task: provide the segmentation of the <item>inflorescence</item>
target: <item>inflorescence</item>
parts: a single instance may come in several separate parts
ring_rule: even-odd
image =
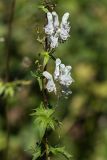
[[[52,13],[50,12],[47,13],[47,17],[48,23],[44,28],[46,36],[47,36],[49,44],[51,49],[58,47],[59,43],[66,41],[70,36],[69,34],[70,30],[70,25],[68,21],[69,15],[69,13],[68,12],[63,15],[61,23],[59,23],[59,19],[57,14],[54,10]],[[56,83],[57,83],[61,86],[62,90],[61,92],[65,94],[66,95],[68,95],[72,93],[69,89],[69,87],[72,83],[74,81],[71,76],[71,71],[72,67],[70,66],[66,66],[63,64],[62,64],[60,59],[58,57],[55,62],[55,70],[53,75],[51,75],[48,71],[44,71],[43,74],[43,75],[47,80],[46,88],[48,91],[49,92],[55,92],[53,93],[57,94],[57,90]]]

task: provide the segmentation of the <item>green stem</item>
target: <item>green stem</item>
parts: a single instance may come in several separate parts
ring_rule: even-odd
[[[44,153],[43,157],[40,159],[43,160],[41,159],[45,160],[49,160],[49,159],[48,155],[49,157],[48,152],[48,142],[47,133],[47,129],[46,131],[42,141],[42,145],[43,149],[42,149]],[[46,79],[42,79],[42,83],[43,87],[42,91],[43,99],[44,104],[45,108],[48,108],[48,103],[49,105],[48,101],[47,92],[45,88],[45,85]],[[48,44],[47,46],[48,42],[47,44],[47,38],[45,39],[45,43],[44,50],[47,51],[48,49]],[[47,65],[43,68],[43,72],[47,70]]]
[[[41,160],[50,160],[49,154],[48,151],[48,137],[47,139],[48,134],[47,129],[43,138],[42,142],[41,146],[42,144],[42,151],[44,154],[42,158],[41,156]],[[42,83],[43,87],[42,90],[43,100],[45,108],[48,108],[49,103],[48,100],[47,92],[45,88],[46,82],[46,78],[44,79],[42,79]],[[50,46],[49,45],[47,36],[46,35],[45,40],[44,51],[49,52],[50,52]],[[51,11],[52,9],[50,5],[49,5],[47,0],[44,0],[45,7],[47,7],[47,9]],[[43,68],[43,72],[47,70],[47,65]],[[55,60],[55,59],[52,55],[51,53],[51,57]],[[47,22],[47,19],[46,20]]]

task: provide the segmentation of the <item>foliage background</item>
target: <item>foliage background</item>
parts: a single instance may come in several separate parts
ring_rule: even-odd
[[[106,45],[107,37],[107,0],[80,0],[61,0],[57,2],[56,10],[60,17],[61,18],[66,11],[70,13],[71,31],[71,36],[67,43],[60,45],[56,52],[56,56],[62,59],[63,63],[72,65],[72,76],[76,82],[71,87],[73,93],[67,100],[62,98],[58,101],[59,107],[57,113],[58,118],[63,121],[63,126],[61,130],[59,130],[60,134],[60,139],[57,138],[56,133],[50,134],[49,137],[51,144],[55,144],[60,143],[64,144],[72,155],[74,160],[107,160],[107,43]],[[39,25],[41,34],[45,23],[44,13],[38,8],[39,0],[16,0],[15,12],[12,31],[11,50],[9,64],[10,62],[10,82],[18,79],[23,80],[21,79],[27,80],[32,79],[33,83],[29,86],[19,86],[17,89],[13,98],[9,98],[7,102],[8,107],[8,111],[7,115],[8,119],[8,124],[10,129],[9,160],[31,160],[31,155],[28,149],[35,144],[37,138],[35,134],[36,128],[33,124],[33,120],[30,114],[34,108],[38,106],[41,100],[41,96],[37,82],[31,77],[30,70],[34,71],[35,67],[34,63],[42,49],[40,44],[36,41],[37,37],[36,31]],[[6,59],[6,51],[4,38],[7,33],[7,22],[10,3],[10,0],[1,0],[0,3],[0,79],[4,79],[5,75]],[[5,109],[6,103],[1,95],[0,100],[0,159],[4,160],[3,156],[6,148],[6,137],[7,133],[5,123]],[[54,64],[52,60],[47,69],[53,72]],[[50,95],[50,100],[54,105],[57,98],[53,95]],[[57,158],[62,160],[65,158],[59,157]]]

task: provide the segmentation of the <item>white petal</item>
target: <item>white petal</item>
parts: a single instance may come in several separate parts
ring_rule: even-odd
[[[48,11],[47,16],[48,23],[53,23],[53,19],[52,14],[53,13],[49,12]]]
[[[45,33],[49,35],[52,35],[54,31],[53,20],[53,18],[51,12],[48,12],[47,15],[48,24],[45,26]]]
[[[64,75],[65,73],[65,66],[66,65],[62,64],[60,66],[60,76]]]
[[[71,77],[71,76],[62,75],[60,78],[60,84],[67,86],[71,85],[71,84],[73,81]]]
[[[71,66],[66,66],[65,69],[65,73],[66,75],[70,75],[71,73],[70,72],[72,68]]]
[[[58,67],[61,63],[61,61],[58,57],[56,60],[56,64]]]
[[[53,24],[55,29],[57,29],[59,26],[59,21],[58,16],[56,12],[52,12],[52,13],[54,20]]]
[[[56,65],[54,75],[54,79],[57,80],[58,80],[60,74],[59,67],[61,63],[61,61],[58,57],[56,60]]]
[[[60,38],[64,41],[65,41],[70,37],[69,33],[66,29],[62,28],[61,29]]]
[[[56,87],[54,82],[53,79],[52,80],[48,80],[46,87],[49,93],[50,92],[54,92],[56,95]]]
[[[46,79],[47,78],[48,81],[46,85],[46,90],[47,88],[48,92],[53,92],[53,90],[56,95],[56,87],[51,74],[49,72],[45,71],[44,70],[43,75]]]
[[[64,24],[69,23],[67,22],[69,17],[69,13],[67,12],[63,15],[62,20],[62,24]]]
[[[43,72],[43,76],[49,80],[53,79],[52,78],[52,76],[49,72],[45,71]]]
[[[51,48],[55,48],[58,47],[58,37],[52,35],[50,38],[50,46]]]
[[[71,71],[72,67],[70,66],[66,66],[66,69],[69,71]]]
[[[70,30],[69,21],[68,23],[69,13],[65,13],[62,18],[61,26],[59,27],[61,27],[60,36],[62,40],[67,40],[67,39],[70,35],[69,34]]]

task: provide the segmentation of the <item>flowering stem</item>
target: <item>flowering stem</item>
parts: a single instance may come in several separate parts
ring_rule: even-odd
[[[47,131],[46,129],[45,134],[42,141],[42,146],[43,150],[42,148],[43,152],[45,151],[44,156],[43,154],[43,158],[42,156],[41,159],[46,160],[50,159],[49,158],[48,155],[49,157],[48,152],[48,140],[47,135]],[[48,103],[49,105],[47,94],[47,92],[45,88],[45,84],[46,78],[44,79],[42,79],[42,86],[43,86],[42,90],[43,100],[45,108],[48,108]],[[44,50],[47,51],[48,51],[48,43],[47,36],[45,39],[45,43]],[[43,68],[43,72],[47,70],[47,65]]]

